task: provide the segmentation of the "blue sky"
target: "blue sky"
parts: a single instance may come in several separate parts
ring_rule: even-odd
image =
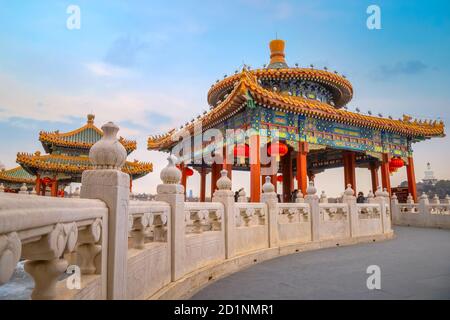
[[[348,107],[399,117],[404,113],[423,118],[442,119],[449,124],[450,82],[450,3],[446,1],[282,1],[260,0],[210,1],[44,1],[2,1],[0,5],[0,106],[1,162],[10,167],[14,165],[17,151],[33,152],[42,149],[37,139],[39,130],[71,130],[83,124],[87,113],[95,112],[97,125],[112,119],[120,125],[122,135],[138,140],[138,150],[130,157],[154,162],[156,172],[134,183],[136,191],[153,191],[166,156],[145,150],[147,136],[178,126],[207,108],[206,93],[215,80],[233,72],[244,63],[257,67],[269,62],[268,43],[276,35],[286,41],[286,56],[289,64],[325,66],[346,75],[354,87],[354,97]],[[450,179],[450,170],[446,162],[450,154],[450,143],[448,138],[425,141],[414,146],[417,178],[421,179],[427,161],[431,162],[437,175]],[[382,30],[369,30],[366,26],[366,8],[372,4],[380,5]],[[81,8],[81,30],[66,29],[67,7],[73,3]],[[332,170],[317,177],[318,188],[332,177],[342,177],[340,170]],[[368,189],[368,171],[358,171],[359,181]],[[248,179],[237,173],[235,183],[247,186]],[[406,175],[402,172],[392,177],[394,184],[404,179]],[[330,193],[340,192],[341,185],[330,186]],[[199,179],[196,175],[191,181],[193,186]]]

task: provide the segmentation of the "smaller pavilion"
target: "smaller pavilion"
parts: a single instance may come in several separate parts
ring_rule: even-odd
[[[59,131],[49,132],[40,131],[39,135],[39,139],[44,149],[48,153],[43,155],[38,151],[33,154],[25,153],[18,153],[16,160],[28,174],[35,176],[35,187],[37,194],[41,195],[64,196],[64,188],[73,182],[81,182],[81,175],[84,170],[94,169],[89,159],[89,151],[92,146],[103,137],[103,132],[95,126],[94,121],[95,115],[89,114],[85,125],[75,130],[65,133],[60,133]],[[141,162],[135,160],[131,162],[127,161],[122,169],[122,171],[130,175],[130,191],[131,189],[133,180],[144,176],[153,171],[153,167],[152,163]],[[127,140],[121,137],[119,141],[125,148],[129,156],[135,149],[137,145],[135,141]]]
[[[17,193],[24,184],[26,185],[28,190],[33,189],[35,185],[36,177],[32,175],[26,171],[20,166],[12,169],[7,170],[3,169],[0,172],[0,184],[3,184],[4,192],[8,192]]]

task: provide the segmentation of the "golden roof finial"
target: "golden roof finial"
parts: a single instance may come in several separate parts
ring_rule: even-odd
[[[288,68],[287,64],[285,60],[285,55],[284,51],[285,47],[285,41],[280,39],[274,39],[276,40],[272,40],[269,44],[270,52],[271,50],[269,69],[270,67],[275,68]]]
[[[93,114],[88,114],[87,117],[87,123],[92,124],[94,123],[95,115]]]

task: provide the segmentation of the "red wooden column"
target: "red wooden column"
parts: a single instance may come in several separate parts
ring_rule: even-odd
[[[129,190],[130,188],[130,193],[132,193],[132,188],[133,184],[132,181],[132,177],[130,174],[130,185]]]
[[[282,165],[283,183],[282,181],[283,187],[283,202],[290,202],[291,194],[293,187],[293,178],[292,165],[291,150],[289,149],[288,153],[284,156],[282,158]]]
[[[299,149],[297,155],[297,189],[302,192],[303,195],[306,195],[307,183],[307,163],[308,143],[306,142],[299,142]]]
[[[220,177],[220,173],[222,165],[218,164],[214,162],[211,166],[211,200],[217,187],[217,181]]]
[[[58,185],[58,181],[57,183],[56,177],[53,181],[52,179],[51,188],[51,196],[53,197],[57,197]]]
[[[356,194],[356,174],[355,170],[356,166],[356,156],[355,152],[349,151],[344,151],[343,154],[344,174],[345,184],[345,189],[349,183],[352,187]]]
[[[408,162],[406,168],[407,172],[408,186],[408,191],[412,196],[414,200],[414,202],[417,202],[417,192],[415,176],[414,168],[414,164],[413,157],[411,156],[409,157],[408,158]]]
[[[223,169],[227,170],[227,176],[231,181],[232,177],[232,173],[233,163],[229,162],[227,151],[227,148],[224,144],[223,151]]]
[[[41,187],[41,181],[40,176],[38,173],[36,176],[35,190],[37,195],[40,195]]]
[[[200,202],[205,202],[206,196],[206,168],[204,167],[202,167],[200,173]]]
[[[390,178],[389,165],[389,154],[385,153],[382,156],[381,171],[382,185],[383,189],[386,188],[390,196],[391,194]]]
[[[183,185],[184,189],[184,193],[186,197],[187,178],[186,171],[186,167],[184,163],[180,163],[179,167],[181,171],[182,175],[181,178],[181,185]]]
[[[378,173],[379,165],[375,162],[371,162],[369,168],[371,175],[372,191],[375,192],[378,188],[379,184]]]
[[[250,190],[251,188],[250,201],[253,202],[260,202],[261,184],[261,175],[260,152],[260,139],[259,135],[252,135],[250,138]]]

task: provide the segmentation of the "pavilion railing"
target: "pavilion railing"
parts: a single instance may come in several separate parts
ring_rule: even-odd
[[[393,197],[391,202],[393,224],[400,225],[422,227],[430,227],[450,229],[450,200],[448,196],[442,201],[435,197],[431,200],[428,199],[427,195],[423,194],[419,199],[419,203],[415,203],[409,198],[407,203],[399,203],[395,195]]]
[[[68,199],[0,193],[0,284],[8,281],[12,274],[19,259],[25,259],[25,270],[33,278],[35,285],[31,295],[31,299],[52,299],[65,290],[57,286],[57,279],[69,269],[75,273],[74,277],[87,275],[86,281],[80,281],[82,286],[90,285],[98,288],[94,294],[82,295],[79,290],[69,297],[74,298],[106,299],[105,277],[107,270],[106,258],[107,238],[104,231],[104,226],[108,224],[108,209],[104,202],[98,200],[76,199]],[[72,285],[76,285],[79,279],[75,279]],[[63,282],[62,286],[66,284],[71,282]],[[75,264],[79,268],[72,268]]]
[[[238,270],[255,262],[298,251],[392,237],[388,198],[380,192],[369,204],[359,205],[350,186],[346,189],[341,203],[329,203],[324,195],[318,197],[311,183],[302,202],[289,204],[279,203],[273,185],[266,179],[259,203],[235,202],[227,172],[223,170],[211,203],[185,202],[184,189],[180,183],[181,172],[177,169],[173,158],[169,157],[169,165],[161,171],[162,183],[157,186],[156,201],[129,201],[129,176],[121,171],[117,163],[126,157],[125,151],[116,150],[116,145],[104,141],[97,149],[102,155],[91,159],[98,168],[83,172],[80,198],[64,199],[30,195],[0,194],[0,283],[8,282],[18,261],[25,259],[25,271],[31,275],[34,281],[33,299],[136,299],[180,297],[183,292],[187,294],[218,276]],[[441,206],[433,205],[428,209],[442,212]],[[73,274],[62,280],[61,275],[68,271]]]

